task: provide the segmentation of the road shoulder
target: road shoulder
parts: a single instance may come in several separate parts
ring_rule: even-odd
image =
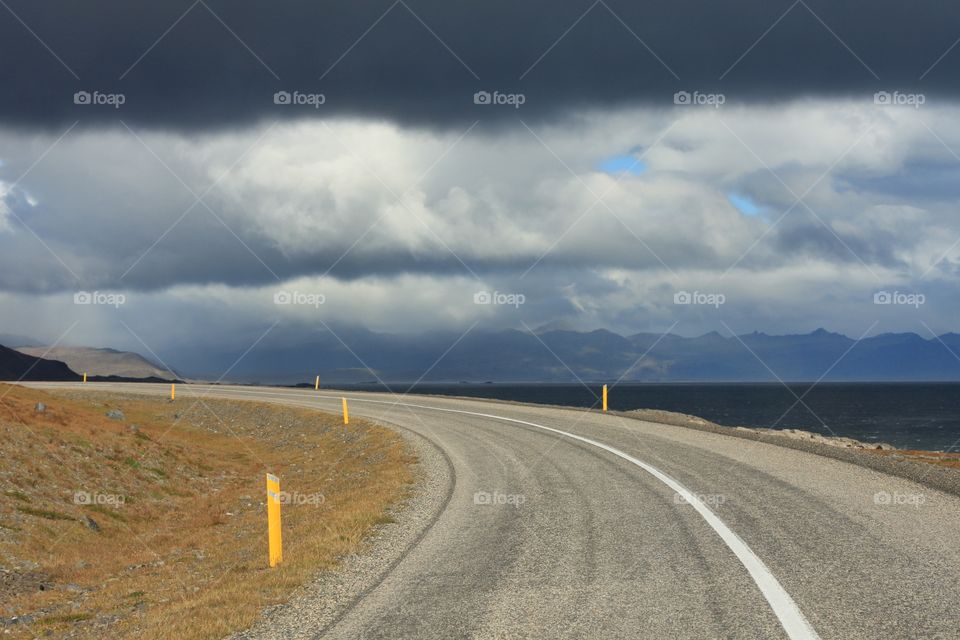
[[[449,503],[455,484],[454,466],[440,448],[425,437],[398,425],[376,419],[379,424],[397,430],[417,457],[416,483],[410,497],[391,511],[391,522],[379,526],[376,532],[370,536],[361,552],[344,558],[336,569],[324,572],[313,582],[303,588],[289,602],[266,611],[252,628],[230,636],[231,640],[307,639],[321,636],[341,619],[368,593],[378,586],[429,531]]]

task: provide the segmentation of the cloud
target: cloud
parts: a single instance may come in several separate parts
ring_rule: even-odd
[[[191,129],[228,128],[268,120],[301,117],[371,117],[427,126],[456,128],[479,118],[491,121],[542,120],[589,109],[671,105],[674,91],[723,92],[728,102],[870,95],[877,91],[923,91],[933,99],[956,97],[959,54],[954,50],[960,7],[941,4],[922,6],[891,0],[882,0],[865,5],[812,0],[797,3],[744,0],[734,5],[698,1],[682,12],[669,3],[587,2],[457,3],[419,0],[331,3],[287,0],[283,3],[182,0],[144,6],[96,0],[86,2],[10,0],[0,27],[0,57],[17,61],[0,69],[0,121],[54,128],[80,120]],[[477,91],[524,94],[523,107],[473,103]],[[325,95],[322,106],[273,103],[277,91]],[[116,99],[74,103],[75,92],[124,97],[119,109]]]
[[[5,330],[53,340],[76,321],[70,341],[141,349],[140,338],[158,352],[190,343],[248,345],[276,321],[292,337],[310,335],[326,326],[404,332],[551,325],[583,329],[604,327],[623,332],[675,330],[688,336],[729,326],[745,331],[798,332],[821,326],[859,336],[879,315],[871,299],[876,290],[921,291],[930,302],[921,310],[883,309],[884,329],[924,330],[917,318],[944,332],[958,310],[955,281],[960,225],[949,188],[915,199],[910,187],[925,175],[949,176],[960,164],[945,147],[960,148],[957,106],[925,106],[922,110],[874,105],[872,101],[803,101],[783,106],[586,111],[557,125],[466,126],[459,130],[424,129],[362,119],[306,120],[199,134],[81,125],[66,136],[0,129],[0,181],[26,177],[2,199],[17,215],[0,234],[0,283]],[[75,306],[72,297],[77,290],[123,293],[129,301],[121,308]],[[648,167],[641,175],[612,174],[597,168],[627,148]],[[675,305],[676,291],[724,294],[722,308]],[[275,305],[272,296],[279,290],[324,296],[323,305]],[[522,305],[477,305],[473,296],[481,291],[523,295]],[[765,215],[745,216],[729,201],[729,193],[746,193]]]
[[[960,141],[953,108],[927,109],[922,113],[853,102],[806,102],[778,109],[764,107],[685,111],[632,110],[581,114],[573,124],[504,130],[475,125],[458,132],[436,132],[362,120],[302,121],[199,136],[112,128],[78,128],[62,139],[7,130],[0,134],[7,156],[0,178],[12,179],[43,158],[3,201],[20,218],[0,238],[0,288],[36,292],[102,287],[154,290],[184,285],[262,286],[293,278],[324,275],[342,280],[404,274],[480,276],[551,269],[608,269],[649,270],[671,278],[688,269],[767,268],[809,259],[882,271],[926,270],[960,233],[958,223],[942,215],[950,209],[950,192],[921,203],[889,191],[888,182],[908,184],[933,164],[945,176],[960,165],[942,146]],[[640,176],[595,169],[622,150],[626,139],[648,169]],[[745,218],[729,200],[729,193],[745,193],[767,216]]]

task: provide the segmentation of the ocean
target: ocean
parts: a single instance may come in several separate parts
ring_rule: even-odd
[[[748,383],[685,384],[665,383],[623,383],[609,390],[609,409],[628,410],[642,408],[666,410],[698,416],[722,425],[772,428],[799,428],[827,435],[845,436],[868,442],[887,442],[899,448],[943,451],[960,449],[960,383],[821,383],[816,385],[797,383],[788,385]],[[390,385],[390,390],[397,393],[411,392],[438,395],[455,395],[582,407],[597,406],[602,384],[479,384],[469,383],[453,384],[421,383],[412,388],[409,384]],[[353,389],[384,391],[383,385],[349,385]]]

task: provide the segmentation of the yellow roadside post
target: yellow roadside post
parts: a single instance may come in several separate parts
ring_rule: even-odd
[[[83,375],[83,382],[84,384],[87,383],[87,375],[86,371]]]
[[[343,415],[344,425],[349,424],[349,420],[348,405],[347,400],[344,396],[342,399]]]
[[[316,376],[315,389],[315,390],[319,390],[320,380],[320,375]]]
[[[269,566],[274,567],[282,561],[281,511],[280,490],[279,478],[272,474],[266,473],[267,498],[268,526]]]
[[[176,395],[175,388],[175,383],[171,383],[171,389],[170,400],[173,401],[175,400],[175,393]]]
[[[608,408],[608,389],[606,384],[604,383],[602,393],[602,408],[603,412],[607,412]]]

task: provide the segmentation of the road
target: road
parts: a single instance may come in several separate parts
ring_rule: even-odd
[[[418,433],[435,445],[449,462],[448,499],[414,546],[374,588],[350,605],[322,638],[816,638],[960,638],[960,498],[850,464],[768,444],[582,410],[464,399],[347,392],[352,414]],[[180,385],[177,402],[199,395],[276,402],[340,412],[340,392],[246,387]],[[90,384],[87,389],[169,393],[164,385]]]

